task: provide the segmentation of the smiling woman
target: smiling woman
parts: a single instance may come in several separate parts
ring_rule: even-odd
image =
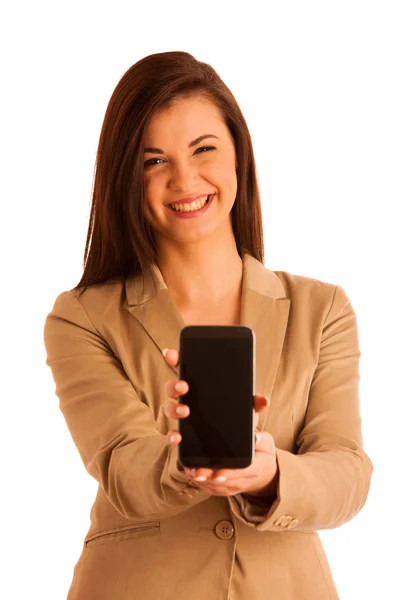
[[[341,286],[264,267],[262,216],[252,144],[248,128],[236,100],[213,68],[185,52],[167,52],[143,57],[124,74],[110,98],[100,135],[83,274],[77,286],[60,294],[45,322],[44,341],[63,415],[88,473],[99,483],[88,529],[67,600],[124,600],[128,598],[190,600],[217,599],[254,600],[338,600],[338,594],[317,530],[338,527],[358,514],[368,494],[373,465],[363,449],[358,391],[360,355],[355,312]],[[250,327],[255,339],[253,430],[259,437],[250,466],[243,469],[222,469],[223,482],[205,465],[198,469],[199,482],[179,464],[177,418],[190,418],[190,405],[184,405],[184,389],[196,389],[196,382],[177,381],[179,336],[185,324]],[[212,401],[221,420],[230,425],[235,405],[229,393],[227,415],[219,392]],[[246,401],[235,385],[236,403]],[[220,390],[229,389],[229,369]],[[212,363],[220,375],[219,353]],[[210,379],[210,367],[203,367],[204,377]]]
[[[107,108],[100,136],[93,190],[93,200],[84,255],[84,272],[75,289],[81,294],[91,285],[115,279],[138,276],[153,264],[166,265],[164,258],[169,252],[187,252],[187,244],[208,238],[207,243],[225,245],[236,254],[236,266],[219,294],[210,281],[215,300],[241,279],[240,249],[245,248],[262,263],[264,258],[261,206],[251,137],[244,117],[232,93],[212,67],[197,60],[188,53],[178,51],[155,54],[141,59],[124,74],[113,93]],[[195,199],[207,195],[210,200],[202,207],[189,206]],[[179,270],[185,267],[180,260]]]
[[[212,101],[202,96],[175,100],[169,108],[157,112],[150,120],[144,136],[145,144],[145,157],[149,152],[158,154],[159,164],[145,162],[146,218],[153,228],[160,262],[165,262],[164,256],[169,256],[173,247],[191,242],[201,241],[208,237],[207,244],[213,244],[213,240],[224,240],[228,245],[234,240],[231,219],[231,212],[236,199],[237,189],[237,164],[234,140],[219,110]],[[209,138],[216,140],[212,147],[196,147]],[[206,133],[192,140],[193,134],[202,129],[216,133]],[[189,223],[183,228],[178,222],[182,219],[189,219]],[[182,197],[182,191],[190,194]]]

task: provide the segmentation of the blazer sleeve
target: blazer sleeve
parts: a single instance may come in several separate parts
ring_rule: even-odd
[[[44,327],[44,342],[47,355],[46,365],[50,366],[60,407],[70,433],[88,473],[99,483],[110,502],[119,513],[128,519],[139,519],[148,518],[161,519],[173,516],[207,499],[210,494],[197,488],[195,494],[187,493],[189,476],[177,466],[177,448],[170,445],[166,436],[159,432],[150,409],[140,398],[119,361],[104,338],[95,329],[81,304],[71,291],[65,291],[57,297],[52,310],[47,316]]]
[[[352,519],[361,509],[366,502],[373,470],[373,464],[363,448],[359,399],[359,362],[360,354],[356,315],[342,287],[336,285],[333,299],[322,329],[319,358],[310,388],[304,425],[296,441],[298,454],[276,448],[279,474],[277,496],[271,505],[263,505],[258,498],[253,501],[246,495],[239,494],[229,499],[233,512],[244,523],[261,531],[286,531],[279,517],[289,517],[290,530],[319,530],[336,528]]]

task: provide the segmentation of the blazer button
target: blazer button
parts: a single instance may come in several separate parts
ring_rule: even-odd
[[[223,540],[227,540],[232,538],[234,534],[234,528],[232,522],[227,520],[223,520],[219,522],[218,522],[215,527],[215,533],[218,538]]]
[[[297,519],[293,519],[287,526],[286,529],[291,529],[295,527],[298,523],[299,521]]]
[[[274,525],[279,526],[283,528],[287,527],[288,524],[292,521],[292,517],[288,515],[284,515],[280,517],[274,522]]]

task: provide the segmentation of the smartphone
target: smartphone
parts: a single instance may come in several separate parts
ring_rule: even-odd
[[[190,412],[188,417],[178,420],[178,429],[182,439],[178,447],[178,461],[182,467],[193,468],[205,467],[210,469],[235,468],[244,468],[250,465],[254,457],[255,332],[247,326],[190,325],[183,328],[180,333],[179,346],[180,357],[178,377],[188,382],[189,391],[178,398],[178,402],[189,406]]]

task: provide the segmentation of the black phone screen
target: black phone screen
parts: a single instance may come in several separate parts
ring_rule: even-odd
[[[180,353],[179,378],[189,382],[189,392],[180,397],[178,401],[190,406],[190,415],[184,419],[179,419],[179,431],[183,437],[178,447],[179,462],[185,467],[232,468],[243,468],[250,465],[253,457],[254,357],[254,333],[250,328],[243,326],[207,326],[188,326],[182,329],[180,339]]]

